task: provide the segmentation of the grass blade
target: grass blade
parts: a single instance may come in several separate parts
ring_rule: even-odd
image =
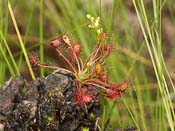
[[[25,59],[30,72],[32,79],[35,79],[35,76],[30,63],[29,60],[25,47],[20,34],[17,24],[15,18],[11,5],[9,0],[8,1],[8,6],[11,17],[16,31],[18,37],[22,50],[24,54]]]

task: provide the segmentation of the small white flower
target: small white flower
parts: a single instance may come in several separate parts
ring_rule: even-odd
[[[89,14],[86,15],[86,16],[90,21],[91,23],[87,26],[90,28],[98,28],[99,27],[100,17],[97,17],[96,19]]]
[[[94,26],[90,24],[89,26],[88,24],[88,28],[94,28]]]
[[[93,24],[95,20],[95,19],[96,18],[92,17],[90,19]]]
[[[99,35],[103,32],[103,28],[98,28],[100,29],[97,29],[96,33],[97,31],[97,35]]]
[[[88,14],[85,16],[89,19],[92,17],[90,16],[92,15]]]
[[[96,27],[96,29],[99,25],[100,19],[100,17],[97,17],[97,18],[94,23],[94,27]]]
[[[97,17],[96,19],[89,14],[86,15],[86,16],[90,21],[90,25],[89,23],[88,28],[91,28],[96,30],[97,35],[99,35],[103,32],[103,28],[100,27],[100,17]]]

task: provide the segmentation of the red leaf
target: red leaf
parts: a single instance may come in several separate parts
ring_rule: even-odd
[[[61,44],[59,40],[57,39],[55,40],[54,40],[49,43],[51,46],[56,48],[57,47]]]
[[[92,101],[94,97],[91,93],[90,95],[90,92],[87,91],[82,89],[78,89],[76,93],[76,97],[77,99],[78,105],[80,105],[88,103]]]
[[[107,83],[108,83],[109,79],[109,76],[105,75],[99,75],[99,79],[104,82]]]
[[[105,97],[106,97],[110,99],[114,99],[118,98],[121,94],[123,92],[130,86],[128,85],[132,82],[130,80],[126,80],[118,84],[110,84],[112,85],[108,88],[109,89],[102,93]]]

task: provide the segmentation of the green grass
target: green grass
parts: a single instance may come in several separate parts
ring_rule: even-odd
[[[8,8],[10,13],[11,19],[12,17],[13,24],[15,28],[15,30],[17,34],[21,48],[23,52],[25,59],[26,62],[31,75],[32,79],[35,79],[35,76],[30,63],[29,60],[25,47],[23,41],[21,37],[21,35],[19,31],[18,26],[16,22],[16,20],[14,14],[14,13],[11,6],[10,1],[8,1],[7,5],[8,3]]]
[[[26,2],[28,1],[18,2],[21,0],[15,0],[5,4],[0,1],[0,70],[0,84],[1,84],[12,76],[23,74],[26,69],[31,78],[36,79],[28,60],[28,54],[30,54],[32,50],[38,50],[41,61],[61,65],[58,59],[49,54],[48,49],[51,48],[47,45],[49,41],[63,34],[67,34],[72,35],[72,41],[81,41],[84,49],[82,54],[85,58],[89,54],[91,49],[95,46],[97,38],[93,31],[87,28],[88,21],[86,18],[86,14],[91,14],[96,17],[101,15],[101,23],[103,27],[112,37],[112,41],[115,43],[116,49],[107,63],[110,71],[111,81],[119,82],[125,79],[133,79],[133,86],[119,99],[115,102],[107,100],[102,101],[104,108],[103,114],[100,120],[102,130],[109,119],[110,122],[111,131],[120,128],[126,128],[134,125],[140,130],[153,130],[162,131],[175,129],[175,119],[174,106],[175,104],[173,100],[175,92],[175,89],[172,78],[175,78],[168,70],[166,61],[167,57],[164,57],[163,50],[168,49],[163,40],[162,23],[162,19],[164,10],[170,13],[169,19],[175,22],[175,17],[172,6],[175,2],[163,0],[135,0],[128,2],[121,0],[112,0],[110,7],[103,6],[105,2],[104,0],[90,0],[86,1],[76,0],[57,0],[53,1],[45,0]],[[47,75],[49,71],[41,69],[41,76]],[[14,51],[14,48],[19,48],[19,51]],[[15,30],[14,32],[11,28]]]

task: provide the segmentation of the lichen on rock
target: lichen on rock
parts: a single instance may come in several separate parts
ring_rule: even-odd
[[[45,77],[40,77],[33,81],[27,82],[23,77],[17,77],[13,78],[0,89],[0,124],[3,130],[18,130],[22,131],[29,130],[38,130],[46,131],[50,130],[59,131],[74,131],[83,130],[81,129],[87,127],[91,130],[98,129],[95,124],[97,119],[101,113],[101,106],[98,100],[92,102],[80,107],[77,104],[75,93],[76,91],[74,80],[74,76],[70,73],[58,70]]]

